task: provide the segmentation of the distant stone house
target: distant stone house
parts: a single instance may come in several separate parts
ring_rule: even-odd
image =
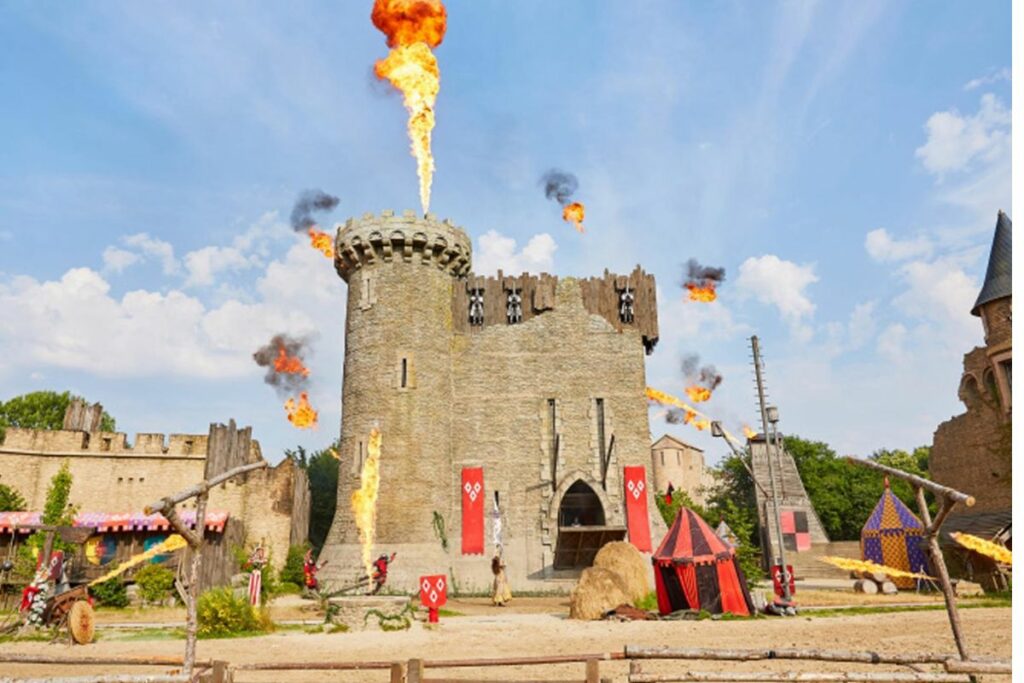
[[[695,504],[702,505],[706,503],[708,492],[714,484],[714,478],[705,463],[703,450],[671,435],[665,434],[651,445],[651,456],[653,480],[656,492],[665,493],[671,483],[672,489],[684,491]]]

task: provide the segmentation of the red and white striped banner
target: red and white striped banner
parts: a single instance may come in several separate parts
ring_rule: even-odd
[[[250,574],[249,585],[249,599],[252,606],[259,607],[260,605],[260,600],[262,577],[262,572],[258,569],[253,569]]]

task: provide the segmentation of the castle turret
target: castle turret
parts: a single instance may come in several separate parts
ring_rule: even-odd
[[[422,510],[448,510],[447,482],[450,470],[451,341],[453,284],[470,271],[471,242],[465,233],[449,221],[417,216],[411,210],[398,215],[386,210],[379,216],[368,214],[359,219],[349,219],[336,233],[335,264],[338,274],[348,283],[341,432],[338,513],[327,543],[342,554],[336,558],[341,574],[356,567],[359,540],[353,517],[348,512],[352,492],[360,487],[360,472],[366,458],[368,435],[375,425],[382,431],[377,537],[393,544],[414,543],[434,536],[431,515]],[[378,542],[378,551],[388,550]]]

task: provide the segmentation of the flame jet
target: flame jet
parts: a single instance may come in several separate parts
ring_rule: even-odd
[[[416,158],[422,208],[425,214],[429,209],[434,162],[431,147],[432,132],[435,124],[434,108],[440,85],[439,67],[432,50],[442,42],[446,30],[447,12],[441,0],[375,0],[371,16],[374,26],[385,34],[390,52],[386,58],[376,62],[374,72],[379,79],[386,80],[402,93],[404,104],[409,113],[408,131],[411,142],[411,153]]]
[[[381,432],[375,428],[370,432],[367,448],[368,455],[361,471],[361,487],[351,495],[351,507],[361,542],[361,556],[367,577],[373,577],[372,560],[375,531],[376,509],[380,480],[379,462],[381,450]]]

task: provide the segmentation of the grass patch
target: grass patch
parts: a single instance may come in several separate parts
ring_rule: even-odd
[[[634,607],[647,611],[654,611],[658,609],[657,593],[654,591],[649,592],[643,597],[634,601]]]
[[[827,608],[802,611],[800,616],[814,617],[854,616],[876,614],[927,611],[945,611],[945,603],[936,604],[908,605],[900,606],[896,605],[862,606],[843,608]],[[967,601],[960,601],[957,605],[959,609],[991,608],[1008,607],[1012,604],[1010,600],[1003,598],[980,598]]]
[[[443,608],[438,608],[438,615],[441,617],[454,617],[465,616],[465,614],[461,612],[456,611]]]
[[[55,637],[53,632],[30,632],[23,634],[0,635],[0,644],[15,642],[49,642]]]
[[[186,635],[184,628],[170,628],[148,627],[139,629],[124,630],[108,629],[103,631],[103,640],[108,641],[126,642],[141,641],[157,641],[184,640]]]

